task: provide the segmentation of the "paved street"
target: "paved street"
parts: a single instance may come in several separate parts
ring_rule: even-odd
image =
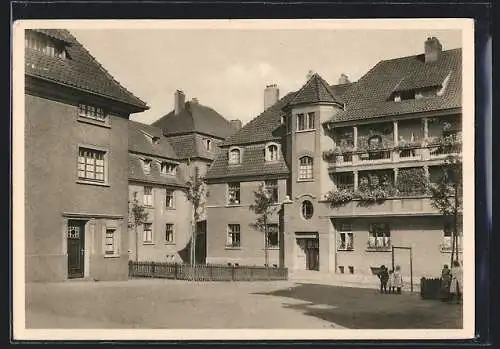
[[[351,328],[461,328],[461,306],[433,301],[422,301],[418,295],[382,295],[371,289],[352,288],[310,284],[301,284],[288,281],[227,283],[194,283],[170,280],[131,280],[123,282],[93,282],[71,281],[60,283],[46,283],[28,284],[26,288],[27,319],[26,327],[31,328],[146,328],[150,329],[171,328],[254,328],[287,328],[314,329]]]

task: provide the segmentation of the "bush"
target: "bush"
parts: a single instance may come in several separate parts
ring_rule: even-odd
[[[342,206],[353,200],[354,196],[353,191],[348,189],[341,189],[339,190],[333,190],[327,193],[326,195],[326,199],[330,204],[331,207],[337,207]]]

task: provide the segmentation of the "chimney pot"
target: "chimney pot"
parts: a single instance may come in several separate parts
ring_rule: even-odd
[[[181,90],[177,90],[174,95],[174,109],[175,115],[177,115],[184,109],[185,105],[185,95],[183,91]]]
[[[192,104],[193,103],[198,104],[199,103],[198,98],[194,97],[191,99]]]
[[[338,81],[338,83],[339,85],[344,84],[350,83],[350,82],[347,75],[342,73],[339,78]]]
[[[309,70],[306,76],[306,79],[307,81],[310,80],[315,73],[313,70]]]
[[[264,91],[264,110],[266,110],[273,105],[279,100],[279,89],[277,85],[278,84],[269,84],[271,85],[267,85]]]
[[[435,37],[428,37],[424,44],[425,54],[425,62],[428,63],[434,62],[438,60],[440,55],[442,51],[442,46],[438,39]]]

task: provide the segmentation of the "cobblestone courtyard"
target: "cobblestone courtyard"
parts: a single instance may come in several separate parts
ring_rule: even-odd
[[[269,282],[213,283],[190,282],[169,280],[132,280],[121,282],[92,282],[70,281],[62,283],[39,283],[26,285],[26,328],[138,328],[151,329],[242,328],[257,329],[290,328],[305,329],[360,328],[371,329],[394,328],[462,328],[462,306],[453,304],[446,304],[436,301],[423,301],[417,294],[381,295],[376,290],[309,284],[301,284],[288,281]]]

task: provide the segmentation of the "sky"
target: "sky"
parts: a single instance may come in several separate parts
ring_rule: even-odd
[[[438,37],[445,50],[461,47],[461,32],[457,30],[361,30],[328,29],[308,30],[301,29],[247,30],[207,29],[203,30],[183,29],[69,29],[72,33],[105,68],[116,79],[130,91],[147,103],[150,109],[145,112],[132,115],[131,119],[145,123],[151,123],[172,110],[174,103],[174,92],[178,89],[185,91],[187,101],[196,97],[201,104],[211,107],[228,119],[240,119],[245,124],[263,111],[263,91],[267,84],[277,84],[280,90],[280,96],[299,89],[306,81],[307,73],[311,70],[319,74],[331,84],[336,84],[341,74],[346,74],[351,81],[356,81],[381,60],[423,53],[425,38],[432,36]]]

